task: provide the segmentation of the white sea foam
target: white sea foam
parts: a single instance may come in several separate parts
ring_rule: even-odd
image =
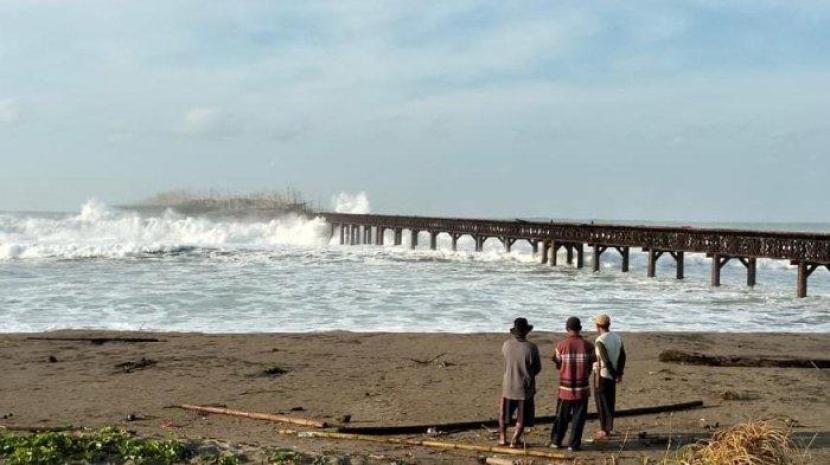
[[[79,214],[55,218],[11,215],[0,215],[0,259],[55,258],[121,258],[183,250],[189,248],[230,249],[261,249],[283,244],[322,246],[328,242],[328,227],[322,219],[309,219],[295,215],[288,215],[267,221],[251,221],[213,220],[201,217],[197,218],[178,215],[170,211],[161,216],[143,217],[133,212],[113,211],[100,202],[91,200],[82,207]]]
[[[368,197],[366,193],[362,192],[355,194],[341,192],[331,200],[336,213],[362,214],[366,214],[371,211]]]
[[[795,275],[785,260],[760,260],[757,287],[746,288],[744,267],[736,261],[723,271],[723,286],[715,290],[708,285],[711,261],[702,254],[687,254],[686,280],[674,280],[674,260],[665,255],[657,265],[657,280],[645,277],[646,254],[631,253],[631,273],[619,273],[620,255],[611,250],[602,255],[602,272],[590,272],[591,251],[586,251],[586,268],[579,270],[565,264],[564,252],[559,258],[560,266],[541,265],[526,241],[518,241],[509,254],[496,239],[486,241],[483,252],[475,252],[472,238],[461,237],[458,251],[451,251],[451,239],[445,234],[438,235],[438,250],[428,250],[429,233],[421,232],[418,250],[410,250],[410,233],[405,230],[403,246],[392,246],[392,231],[387,231],[385,245],[340,246],[337,230],[331,242],[331,227],[319,219],[290,216],[258,221],[198,218],[168,212],[151,217],[109,208],[92,200],[73,215],[0,214],[0,332],[37,331],[65,328],[133,329],[218,332],[276,331],[289,332],[336,330],[367,331],[503,331],[517,315],[527,316],[539,329],[560,330],[566,316],[577,315],[586,318],[599,311],[610,312],[623,330],[830,331],[830,276],[821,269],[810,278],[810,299],[794,298]],[[368,198],[343,195],[340,210],[369,211]]]

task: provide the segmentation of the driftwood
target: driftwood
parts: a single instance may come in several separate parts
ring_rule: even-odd
[[[49,337],[34,336],[28,337],[25,340],[52,341],[88,342],[94,345],[101,345],[105,343],[110,343],[114,342],[123,343],[134,343],[157,342],[164,342],[156,338],[126,337]]]
[[[405,425],[399,426],[353,426],[337,428],[339,432],[346,433],[370,435],[425,434],[431,427],[443,432],[454,432],[475,429],[482,427],[498,427],[498,420],[494,419],[484,420],[436,424]],[[614,416],[621,417],[644,415],[697,408],[703,406],[703,400],[656,406],[617,410]],[[536,416],[535,424],[552,424],[556,419],[555,415],[549,416]],[[597,413],[594,412],[587,414],[587,419],[598,419]]]
[[[416,446],[440,449],[460,450],[515,455],[553,459],[568,459],[569,457],[565,454],[532,449],[511,448],[507,447],[441,441],[394,438],[385,438],[376,436],[333,432],[310,431],[300,432],[289,430],[280,430],[279,434],[295,435],[301,438],[311,438],[362,441],[410,446]]]
[[[218,407],[202,406],[187,404],[175,405],[176,408],[207,413],[228,415],[268,421],[293,424],[306,427],[323,428],[327,427],[326,423],[320,421],[275,414],[241,411]]]
[[[0,425],[0,430],[5,431],[16,431],[37,433],[42,432],[60,432],[78,430],[83,428],[70,425],[58,426],[29,426],[7,425]]]
[[[823,369],[830,368],[830,359],[773,358],[746,356],[722,356],[710,355],[694,352],[686,352],[678,350],[665,350],[659,356],[659,360],[662,362],[719,367],[765,367],[788,368],[810,368]]]
[[[411,358],[409,358],[409,360],[417,364],[424,365],[428,365],[434,362],[440,358],[448,354],[442,353],[430,359],[426,360],[422,360]]]
[[[115,367],[118,371],[117,372],[129,373],[156,365],[157,361],[143,357],[141,359],[134,361],[130,361],[117,364]]]

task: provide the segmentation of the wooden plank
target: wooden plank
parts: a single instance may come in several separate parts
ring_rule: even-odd
[[[172,407],[205,413],[217,414],[255,419],[274,422],[284,423],[317,428],[325,428],[328,426],[325,422],[314,420],[283,415],[235,410],[226,408],[194,405],[192,404],[180,404]]]
[[[498,427],[498,419],[488,419],[486,420],[464,421],[460,422],[389,426],[347,426],[338,428],[339,432],[373,435],[423,434],[431,428],[435,428],[439,431],[446,432],[453,432],[476,429],[483,427]],[[695,401],[672,404],[617,410],[615,417],[624,417],[645,415],[698,408],[703,406],[703,401]],[[537,416],[535,420],[536,424],[552,424],[556,419],[556,415],[549,416]],[[587,413],[587,419],[594,420],[598,418],[595,412]]]

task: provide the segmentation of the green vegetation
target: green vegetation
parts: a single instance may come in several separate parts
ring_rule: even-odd
[[[196,446],[174,438],[162,439],[140,438],[129,432],[112,428],[106,428],[93,432],[45,432],[33,434],[0,433],[0,465],[53,465],[76,464],[153,465],[195,464],[202,465],[238,465],[249,460],[242,455],[227,451],[196,454]],[[326,465],[331,462],[324,456],[312,457],[289,449],[259,450],[264,456],[258,456],[254,462],[272,465]]]
[[[110,428],[105,428],[99,431],[91,433],[48,432],[26,435],[5,433],[0,436],[0,457],[3,463],[10,465],[50,465],[92,463],[103,463],[122,464],[128,462],[137,465],[170,465],[187,461],[193,454],[184,442],[173,439],[160,440],[139,438],[127,432]],[[231,462],[217,462],[217,465],[236,465]]]

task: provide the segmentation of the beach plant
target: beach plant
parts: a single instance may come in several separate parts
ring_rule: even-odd
[[[201,461],[205,465],[238,465],[241,463],[241,459],[238,455],[228,452],[224,452],[212,455],[207,457]]]
[[[184,443],[175,439],[154,439],[140,438],[128,432],[111,428],[106,428],[90,433],[54,432],[45,432],[27,435],[5,433],[0,436],[0,457],[3,463],[10,465],[44,465],[104,463],[121,464],[128,462],[137,465],[171,465],[189,460],[193,456],[190,448]]]
[[[277,449],[268,451],[267,456],[269,465],[329,465],[333,463],[342,463],[331,456],[327,454],[314,456],[301,453],[288,449]]]
[[[780,427],[772,420],[763,420],[741,423],[715,433],[710,440],[687,446],[680,449],[675,457],[665,458],[661,465],[805,465],[811,462],[806,450],[794,443],[790,429]]]

